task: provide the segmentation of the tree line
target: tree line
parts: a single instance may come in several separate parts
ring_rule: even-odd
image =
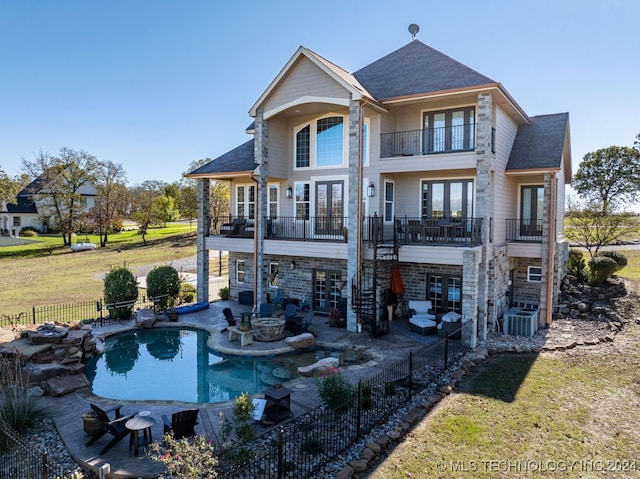
[[[22,159],[21,174],[11,179],[0,166],[0,202],[15,203],[17,194],[31,184],[29,193],[38,204],[40,221],[44,229],[59,232],[62,236],[64,245],[71,245],[73,233],[93,233],[99,235],[101,247],[106,246],[110,234],[121,230],[125,218],[135,222],[145,244],[145,237],[150,227],[165,226],[168,222],[184,219],[191,222],[198,216],[197,181],[183,178],[171,183],[154,180],[145,181],[138,185],[128,186],[124,166],[111,161],[101,160],[83,150],[77,151],[64,146],[56,156],[41,152],[32,160]],[[225,216],[229,214],[229,186],[227,182],[212,182],[209,199],[212,213],[216,216]],[[88,210],[84,194],[92,184],[96,194],[92,208]],[[205,158],[191,163],[184,174],[212,160]]]
[[[640,200],[640,133],[635,138],[633,147],[623,146],[611,146],[585,154],[573,179],[572,185],[580,199],[568,203],[566,215],[569,220],[564,233],[568,239],[587,249],[592,258],[597,256],[601,248],[617,241],[624,236],[634,233],[638,230],[638,223],[628,209]]]

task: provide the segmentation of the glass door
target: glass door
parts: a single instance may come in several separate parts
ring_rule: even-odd
[[[341,292],[338,286],[342,276],[340,271],[317,269],[313,273],[313,294],[312,307],[314,311],[322,311],[327,312],[338,308]]]
[[[343,234],[344,211],[343,204],[343,181],[327,181],[316,183],[316,216],[315,233],[321,235],[327,234],[332,235]]]
[[[521,187],[521,209],[520,232],[520,236],[542,236],[542,221],[544,213],[544,187],[541,185],[529,185]]]

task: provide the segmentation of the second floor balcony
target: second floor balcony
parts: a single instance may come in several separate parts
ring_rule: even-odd
[[[453,246],[473,246],[481,244],[482,218],[467,217],[449,218],[421,218],[397,217],[391,222],[385,223],[380,216],[365,217],[362,226],[362,241],[370,245],[377,244],[417,245],[430,246],[438,245]],[[349,229],[348,217],[328,217],[324,216],[302,218],[280,216],[276,218],[264,218],[265,230],[264,239],[268,240],[347,242],[350,234],[355,234],[355,228]],[[255,220],[236,217],[224,217],[211,219],[209,235],[232,238],[253,238],[255,229]]]
[[[514,241],[538,243],[542,243],[543,223],[543,219],[506,219],[506,241]]]

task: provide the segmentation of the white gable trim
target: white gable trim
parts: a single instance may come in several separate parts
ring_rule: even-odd
[[[249,114],[251,117],[255,117],[258,108],[265,100],[271,92],[275,90],[280,82],[301,56],[303,56],[309,60],[335,81],[343,87],[351,94],[352,100],[357,101],[362,99],[362,92],[347,82],[321,62],[308,50],[304,47],[300,46],[291,58],[250,109]]]

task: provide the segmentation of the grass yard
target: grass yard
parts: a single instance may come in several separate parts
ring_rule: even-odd
[[[567,478],[639,478],[640,472],[640,422],[637,415],[640,402],[640,349],[636,347],[640,334],[640,326],[633,321],[625,326],[625,332],[617,336],[615,342],[551,353],[495,356],[484,362],[445,399],[435,407],[368,477],[369,479],[462,477],[467,478],[536,478],[540,477]]]
[[[88,251],[74,253],[67,247],[61,247],[61,237],[38,237],[38,243],[0,248],[0,313],[9,315],[28,310],[33,306],[43,306],[95,300],[101,298],[103,288],[102,275],[112,267],[126,265],[133,270],[139,266],[162,262],[170,264],[172,260],[196,255],[196,227],[180,223],[165,228],[154,229],[146,236],[147,246],[143,245],[141,237],[134,230],[110,235],[107,247]],[[89,235],[89,241],[99,244],[98,237]]]

